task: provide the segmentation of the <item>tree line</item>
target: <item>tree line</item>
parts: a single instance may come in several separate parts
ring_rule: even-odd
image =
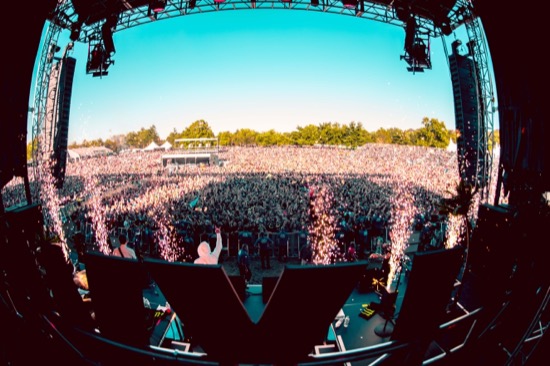
[[[347,124],[324,122],[317,125],[310,124],[303,127],[299,126],[292,132],[278,132],[272,129],[264,132],[260,132],[247,128],[239,129],[234,132],[222,131],[216,136],[207,122],[201,119],[194,122],[180,131],[175,128],[170,133],[165,140],[160,138],[155,125],[122,135],[114,136],[105,140],[101,139],[70,143],[69,148],[104,146],[116,152],[126,149],[143,149],[153,141],[159,145],[167,141],[174,146],[180,146],[174,140],[182,138],[207,138],[218,137],[220,146],[273,146],[290,145],[303,146],[326,145],[339,146],[354,148],[369,143],[378,143],[408,145],[442,148],[447,148],[451,142],[456,143],[458,133],[454,130],[448,130],[443,122],[433,118],[424,117],[420,128],[404,130],[397,128],[381,128],[373,132],[366,131],[361,122],[351,122]],[[496,141],[498,141],[498,130],[496,130]],[[26,150],[30,152],[30,147]]]

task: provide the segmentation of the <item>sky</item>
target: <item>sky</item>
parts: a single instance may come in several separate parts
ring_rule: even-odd
[[[407,71],[407,63],[402,59],[405,31],[402,27],[357,17],[308,11],[263,9],[212,12],[162,20],[115,32],[113,36],[116,51],[106,77],[93,77],[85,72],[88,47],[86,43],[77,42],[69,55],[77,59],[73,87],[69,125],[69,143],[100,138],[104,139],[155,125],[162,140],[175,128],[179,133],[196,120],[206,120],[215,134],[247,127],[260,132],[272,129],[279,132],[293,131],[299,126],[329,122],[344,124],[360,122],[367,131],[373,132],[380,128],[418,129],[424,117],[442,120],[448,129],[455,129],[451,78],[442,38],[430,39],[432,69],[415,73]],[[58,43],[63,50],[69,39],[69,33],[63,32]],[[462,36],[454,34],[446,38],[447,48],[451,53],[450,42]]]

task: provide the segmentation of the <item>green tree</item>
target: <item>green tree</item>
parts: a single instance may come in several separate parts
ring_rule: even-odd
[[[172,146],[176,146],[175,140],[179,138],[181,134],[177,132],[178,131],[174,128],[172,132],[168,135],[166,139]]]
[[[233,135],[234,134],[228,131],[223,131],[218,134],[218,137],[220,146],[230,146],[234,145],[233,140],[234,140]]]
[[[500,137],[499,130],[493,130],[492,133],[489,133],[488,140],[488,150],[491,151],[492,151],[494,147],[493,144],[494,142],[495,146],[500,146]]]
[[[411,145],[413,141],[410,141],[410,135],[409,135],[404,131],[400,129],[396,128],[391,128],[387,130],[387,131],[390,137],[390,143],[392,144],[405,145]]]
[[[268,146],[285,145],[289,142],[286,137],[282,134],[272,129],[265,132],[258,133],[256,140],[259,146]]]
[[[104,144],[104,146],[116,153],[122,150],[122,145],[119,141],[112,139],[107,139]]]
[[[26,146],[26,153],[27,161],[30,161],[32,159],[33,147],[33,143],[31,140]],[[35,140],[36,142],[36,137]]]
[[[201,119],[194,122],[183,131],[182,137],[187,138],[211,138],[215,137],[214,133],[207,122]]]
[[[390,144],[392,141],[391,135],[389,131],[383,128],[381,128],[374,132],[374,141],[372,142],[379,143]]]
[[[125,139],[128,146],[135,148],[144,148],[148,145],[153,141],[158,144],[161,142],[160,138],[154,125],[153,125],[148,129],[142,128],[136,132],[130,132],[127,134]]]
[[[342,132],[343,144],[349,147],[355,148],[363,145],[368,142],[369,142],[370,138],[369,133],[365,130],[360,122],[357,123],[353,121],[348,125],[342,125]]]
[[[238,129],[233,135],[233,145],[244,146],[252,146],[257,145],[257,140],[258,132],[255,131],[250,129]]]
[[[145,147],[154,141],[156,144],[160,144],[160,140],[161,141],[155,126],[153,125],[148,129],[146,129],[142,128],[138,133],[138,139],[139,137],[141,147]]]
[[[316,126],[311,124],[304,127],[298,126],[297,131],[293,131],[291,135],[293,143],[300,146],[311,145],[309,146],[319,143],[320,135],[319,128]]]
[[[141,148],[139,140],[138,133],[132,131],[127,134],[125,140],[128,146],[134,148]]]
[[[326,123],[321,123],[318,127],[319,134],[319,138],[318,143],[325,145],[340,145],[344,144],[344,131],[342,127],[337,123],[324,122]]]
[[[428,117],[424,117],[422,123],[423,127],[418,130],[417,131],[415,142],[415,145],[431,147],[442,148],[447,148],[449,144],[450,138],[450,132],[446,129],[445,124],[437,119],[428,119]]]

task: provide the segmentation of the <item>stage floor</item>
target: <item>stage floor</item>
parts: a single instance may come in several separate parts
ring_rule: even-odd
[[[335,319],[332,324],[334,328],[336,336],[340,336],[343,347],[347,350],[361,348],[386,342],[390,340],[390,337],[381,337],[375,334],[374,329],[380,324],[384,324],[385,320],[377,311],[368,320],[360,315],[364,305],[373,303],[380,303],[380,297],[378,293],[374,291],[361,292],[357,289],[354,290],[342,307],[343,316],[349,316],[350,320],[346,328],[342,322],[337,328],[338,320],[335,313]],[[252,321],[258,322],[262,314],[266,304],[264,304],[262,294],[262,285],[248,285],[243,303]],[[401,296],[397,297],[396,306],[398,306],[401,300]],[[292,313],[289,312],[289,318]]]

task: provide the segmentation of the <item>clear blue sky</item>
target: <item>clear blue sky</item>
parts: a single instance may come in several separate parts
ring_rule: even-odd
[[[95,78],[85,73],[88,44],[77,43],[71,55],[77,59],[70,114],[69,143],[108,137],[155,125],[162,140],[175,128],[179,132],[199,118],[207,121],[215,133],[246,128],[262,131],[273,129],[280,132],[293,131],[299,126],[329,122],[347,124],[353,121],[362,123],[365,129],[372,132],[382,127],[419,128],[423,117],[435,118],[445,122],[448,129],[454,129],[454,110],[451,80],[441,38],[431,39],[432,69],[421,73],[408,73],[406,62],[402,60],[405,33],[402,27],[350,16],[304,11],[255,9],[251,10],[213,12],[163,20],[116,32],[113,37],[116,49],[108,76]],[[65,46],[69,34],[62,34],[60,46]],[[450,53],[453,35],[448,38]]]

